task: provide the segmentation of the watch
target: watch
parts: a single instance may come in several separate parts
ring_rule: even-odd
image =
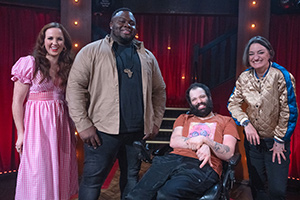
[[[246,127],[250,122],[250,120],[245,120],[241,125],[244,127]]]

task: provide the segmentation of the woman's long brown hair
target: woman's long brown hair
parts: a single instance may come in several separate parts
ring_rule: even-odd
[[[49,71],[50,69],[50,63],[48,59],[46,58],[47,52],[44,45],[45,33],[49,28],[58,28],[62,31],[64,38],[64,43],[65,47],[63,51],[60,53],[58,61],[59,69],[58,73],[57,74],[61,81],[60,87],[64,89],[66,86],[69,73],[73,62],[73,58],[74,58],[71,51],[72,49],[72,44],[70,35],[62,25],[56,22],[51,22],[43,27],[40,32],[37,38],[35,46],[32,54],[35,59],[35,65],[34,78],[38,72],[39,71],[42,73],[43,77],[40,83],[46,79],[46,80],[50,80],[51,79]]]

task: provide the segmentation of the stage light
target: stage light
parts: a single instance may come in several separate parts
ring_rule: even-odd
[[[79,24],[78,21],[74,21],[74,25],[77,26]]]
[[[253,29],[257,26],[255,24],[251,24],[251,28]]]
[[[258,3],[256,1],[252,1],[252,4],[255,5]]]
[[[78,48],[79,45],[77,44],[79,43],[75,43],[74,46],[76,48]]]
[[[169,50],[171,50],[171,47],[169,46],[166,48]]]
[[[80,1],[78,0],[74,0],[75,3],[78,3]]]

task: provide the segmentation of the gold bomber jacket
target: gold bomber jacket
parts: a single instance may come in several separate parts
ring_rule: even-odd
[[[249,119],[251,123],[256,129],[261,138],[271,138],[275,137],[285,141],[288,141],[294,130],[297,122],[298,115],[298,111],[296,99],[295,78],[285,68],[273,62],[264,77],[260,79],[256,77],[254,69],[250,68],[245,71],[241,74],[236,82],[236,85],[229,99],[228,105],[228,109],[235,121],[237,125],[241,125],[245,120]],[[242,108],[244,101],[247,105],[246,113]]]

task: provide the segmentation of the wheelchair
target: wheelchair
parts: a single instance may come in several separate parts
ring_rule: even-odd
[[[229,160],[228,162],[224,161],[223,162],[223,169],[220,181],[206,191],[204,195],[197,200],[230,200],[229,193],[230,189],[232,189],[235,181],[234,169],[235,167],[239,162],[241,158],[241,156],[239,153],[235,153]],[[149,147],[149,143],[148,145],[145,141],[135,141],[133,145],[139,152],[139,158],[143,161],[148,163],[152,163],[152,160],[154,156],[161,156],[171,151],[172,149],[168,144],[164,144],[159,146],[159,147],[154,149]]]

